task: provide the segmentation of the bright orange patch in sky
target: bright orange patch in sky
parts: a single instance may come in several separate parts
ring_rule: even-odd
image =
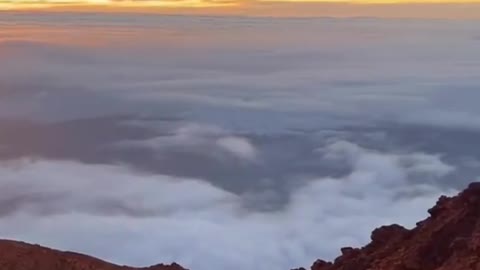
[[[9,9],[16,9],[40,7],[44,7],[77,5],[84,6],[88,5],[95,6],[107,6],[130,7],[143,7],[147,6],[154,7],[218,7],[235,4],[248,4],[254,2],[279,2],[304,3],[332,3],[355,4],[393,4],[436,3],[440,4],[445,3],[457,4],[466,3],[480,3],[480,0],[0,0],[0,8]]]
[[[58,11],[128,12],[181,14],[263,16],[284,16],[303,17],[320,16],[347,17],[364,16],[398,18],[412,17],[417,18],[457,18],[480,19],[480,0],[0,0],[0,10],[37,10],[42,9]]]
[[[143,0],[139,1],[131,0],[124,1],[100,0],[59,0],[61,1],[51,0],[0,0],[0,8],[12,10],[21,9],[43,8],[54,7],[64,7],[69,6],[73,7],[77,6],[86,7],[84,6],[99,7],[122,7],[124,8],[133,7],[131,8],[140,7],[201,7],[224,6],[232,3],[226,2],[216,2],[201,0]]]

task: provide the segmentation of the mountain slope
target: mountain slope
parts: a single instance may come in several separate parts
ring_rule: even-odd
[[[385,226],[374,230],[371,236],[372,242],[363,248],[342,248],[342,255],[332,263],[319,260],[310,268],[314,270],[480,270],[480,183],[471,183],[468,188],[457,196],[450,198],[442,196],[434,207],[429,210],[430,217],[418,223],[416,228],[409,230],[397,225]]]
[[[158,265],[145,268],[135,268],[111,264],[89,256],[70,252],[63,252],[35,245],[28,244],[20,242],[5,240],[0,240],[0,269],[3,270],[186,270],[177,264],[167,265]]]

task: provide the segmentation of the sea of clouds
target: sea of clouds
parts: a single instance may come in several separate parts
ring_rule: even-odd
[[[116,263],[140,266],[175,261],[194,270],[229,269],[286,269],[309,265],[318,258],[334,259],[342,246],[360,246],[368,242],[371,230],[383,224],[398,223],[410,227],[428,215],[426,211],[443,194],[454,194],[470,182],[478,179],[480,168],[480,147],[476,146],[480,125],[479,97],[480,45],[477,22],[384,20],[368,19],[278,19],[78,14],[55,14],[1,13],[0,25],[0,237],[27,241],[62,249],[84,252]]]

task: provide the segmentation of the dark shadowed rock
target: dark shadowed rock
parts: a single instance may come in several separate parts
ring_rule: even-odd
[[[332,264],[332,263],[324,261],[325,260],[318,260],[312,265],[311,269],[314,270],[322,270],[327,268],[331,266]]]

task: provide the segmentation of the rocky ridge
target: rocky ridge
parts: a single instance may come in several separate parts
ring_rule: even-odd
[[[371,243],[362,248],[356,248],[346,247],[341,249],[341,255],[332,262],[318,260],[311,266],[311,270],[480,270],[480,183],[471,183],[468,188],[455,197],[450,198],[442,196],[434,207],[428,210],[430,217],[417,223],[416,228],[409,230],[397,225],[383,226],[373,231],[371,235]]]

